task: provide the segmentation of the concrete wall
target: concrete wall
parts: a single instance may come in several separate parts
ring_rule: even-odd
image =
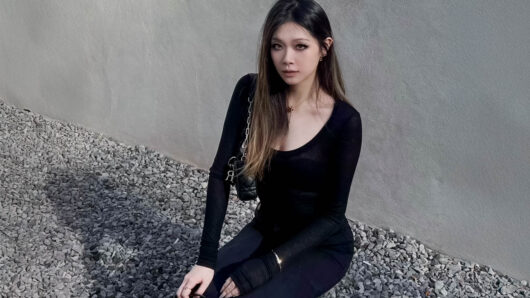
[[[331,19],[349,97],[363,117],[363,146],[351,193],[348,215],[352,218],[408,234],[441,251],[479,263],[490,265],[500,271],[522,279],[530,279],[530,97],[530,1],[381,1],[321,0]],[[255,72],[259,29],[273,1],[206,1],[4,1],[0,2],[0,97],[5,101],[57,119],[74,122],[131,144],[145,144],[177,159],[208,168],[213,160],[230,96],[238,78],[249,72]]]

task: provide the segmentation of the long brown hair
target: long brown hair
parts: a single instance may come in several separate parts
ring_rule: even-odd
[[[268,14],[261,30],[262,34],[259,51],[257,83],[253,104],[245,166],[243,170],[243,174],[259,179],[263,178],[265,167],[270,167],[270,161],[275,152],[272,147],[274,142],[278,137],[286,134],[288,130],[288,119],[286,103],[287,91],[289,87],[278,74],[272,60],[270,52],[272,35],[283,24],[287,22],[293,22],[305,28],[319,43],[321,49],[327,49],[327,55],[318,63],[315,85],[316,90],[323,89],[336,100],[348,101],[345,95],[344,85],[333,42],[328,50],[324,41],[327,37],[333,37],[332,29],[326,14],[319,4],[312,0],[279,0],[273,6]]]

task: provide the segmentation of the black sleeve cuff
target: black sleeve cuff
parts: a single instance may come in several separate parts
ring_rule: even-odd
[[[260,258],[266,267],[268,273],[270,277],[274,276],[276,273],[280,272],[280,268],[275,256],[273,252],[271,251],[260,257]]]
[[[251,284],[247,279],[241,270],[235,270],[230,276],[240,293],[240,295],[243,295],[249,293],[253,288]]]
[[[242,263],[230,276],[239,290],[241,295],[245,294],[249,292],[263,284],[269,280],[272,276],[269,272],[268,266],[265,264],[261,258],[253,258]]]
[[[214,261],[198,258],[195,264],[196,265],[198,265],[210,268],[211,269],[215,270],[216,265],[216,261]]]

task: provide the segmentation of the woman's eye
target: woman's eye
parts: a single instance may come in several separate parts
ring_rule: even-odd
[[[299,44],[296,47],[299,49],[303,49],[301,50],[308,48],[308,46],[303,44]],[[279,49],[275,47],[277,46],[281,46],[278,44],[273,44],[272,43],[271,48],[277,50],[275,49]]]

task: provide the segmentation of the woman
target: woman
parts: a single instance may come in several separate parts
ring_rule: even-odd
[[[210,170],[204,226],[197,263],[185,277],[177,293],[177,297],[189,297],[193,293],[211,297],[316,297],[323,294],[339,282],[347,272],[354,253],[353,235],[345,215],[350,188],[360,152],[362,132],[360,113],[346,100],[342,77],[333,44],[332,31],[326,14],[318,4],[311,0],[280,0],[274,4],[267,16],[262,33],[258,74],[247,74],[237,81],[228,109],[218,150]],[[238,151],[244,138],[249,105],[248,96],[255,86],[245,168],[245,174],[256,178],[260,207],[256,210],[254,219],[249,223],[228,243],[217,252],[222,225],[227,208],[230,186],[225,179],[228,159]]]

